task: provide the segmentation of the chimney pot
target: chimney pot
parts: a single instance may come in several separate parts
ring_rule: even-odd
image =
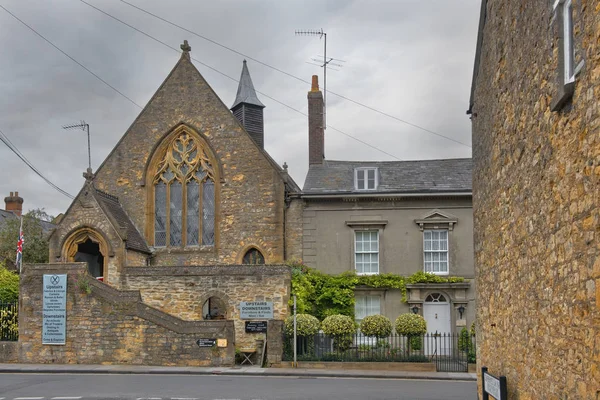
[[[322,164],[324,159],[324,129],[323,112],[324,102],[323,95],[318,86],[318,76],[313,75],[311,89],[308,93],[308,132],[309,154],[309,165]]]
[[[319,91],[318,76],[319,75],[313,75],[312,78],[311,92],[314,92]]]
[[[19,216],[21,216],[22,212],[22,206],[23,200],[22,198],[18,196],[18,192],[10,192],[10,196],[4,198],[5,204],[5,210],[8,211],[12,212]]]

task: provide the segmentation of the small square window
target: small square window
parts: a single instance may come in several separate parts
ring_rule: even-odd
[[[376,190],[378,185],[378,179],[377,168],[373,167],[367,167],[363,168],[355,168],[355,190]]]

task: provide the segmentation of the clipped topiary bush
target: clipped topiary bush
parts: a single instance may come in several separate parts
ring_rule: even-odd
[[[424,335],[427,331],[425,318],[418,314],[409,313],[400,315],[396,320],[395,323],[396,332],[401,335],[408,337],[408,346],[409,350],[421,350],[422,344],[421,335]]]
[[[320,328],[320,324],[319,320],[315,317],[309,314],[296,314],[296,331],[298,336],[309,336],[314,335],[318,332]],[[284,327],[286,335],[293,335],[294,331],[294,319],[293,315],[287,317],[284,323]]]
[[[392,324],[389,318],[381,315],[373,315],[365,317],[361,322],[360,325],[360,330],[364,335],[373,337],[382,338],[388,337],[392,331]]]
[[[356,325],[353,319],[344,315],[332,315],[325,318],[322,322],[321,327],[324,333],[334,337],[334,348],[338,351],[344,352],[346,350],[353,344],[353,336],[356,332]]]
[[[323,332],[327,335],[334,336],[353,335],[356,331],[356,326],[352,318],[344,315],[331,315],[324,319],[321,325]]]
[[[427,332],[426,323],[425,319],[421,315],[417,314],[409,313],[400,315],[395,322],[395,327],[396,331],[399,335],[410,336],[422,335]]]

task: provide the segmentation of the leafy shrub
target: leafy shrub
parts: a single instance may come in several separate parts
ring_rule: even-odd
[[[332,315],[325,318],[322,322],[321,326],[323,331],[326,335],[333,336],[334,340],[334,348],[338,351],[345,351],[352,346],[353,340],[353,336],[356,332],[356,325],[352,318],[345,315],[341,315]]]
[[[391,334],[392,330],[392,326],[391,321],[387,317],[380,315],[373,315],[365,317],[361,322],[360,325],[360,330],[364,335],[373,337],[382,338],[387,337]]]
[[[400,335],[409,336],[422,335],[427,332],[426,323],[425,319],[421,315],[417,314],[409,313],[400,315],[396,320],[395,323],[396,332]]]
[[[296,332],[298,336],[309,336],[314,335],[319,332],[320,326],[319,320],[315,317],[309,314],[296,314]],[[288,335],[293,335],[294,331],[294,316],[292,315],[286,318],[284,325],[285,333]]]
[[[409,336],[409,348],[413,350],[417,351],[421,350],[422,346],[422,337],[420,336]]]
[[[6,269],[4,265],[0,264],[0,303],[18,303],[19,287],[19,275]]]
[[[473,348],[473,344],[472,339],[470,333],[466,328],[467,327],[463,327],[460,332],[458,342],[458,349],[461,351],[467,352],[471,350]]]
[[[331,315],[324,319],[322,323],[322,328],[323,332],[327,335],[334,336],[351,335],[356,332],[356,326],[352,318],[344,315]]]
[[[18,312],[17,308],[0,308],[0,332],[3,334],[0,336],[0,340],[16,338],[18,335]]]

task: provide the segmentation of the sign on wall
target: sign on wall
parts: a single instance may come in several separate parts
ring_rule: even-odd
[[[248,333],[266,333],[267,331],[267,321],[246,321],[245,324],[245,332]]]
[[[204,338],[196,340],[196,344],[199,346],[197,347],[213,347],[217,343],[217,339],[211,338]]]
[[[273,302],[240,302],[240,319],[273,319]]]
[[[66,306],[67,278],[67,274],[43,274],[43,307],[42,330],[42,344],[57,345],[64,345],[66,341]]]
[[[490,395],[496,400],[507,400],[507,381],[505,376],[496,377],[488,373],[488,367],[482,367],[482,400],[490,400]]]

